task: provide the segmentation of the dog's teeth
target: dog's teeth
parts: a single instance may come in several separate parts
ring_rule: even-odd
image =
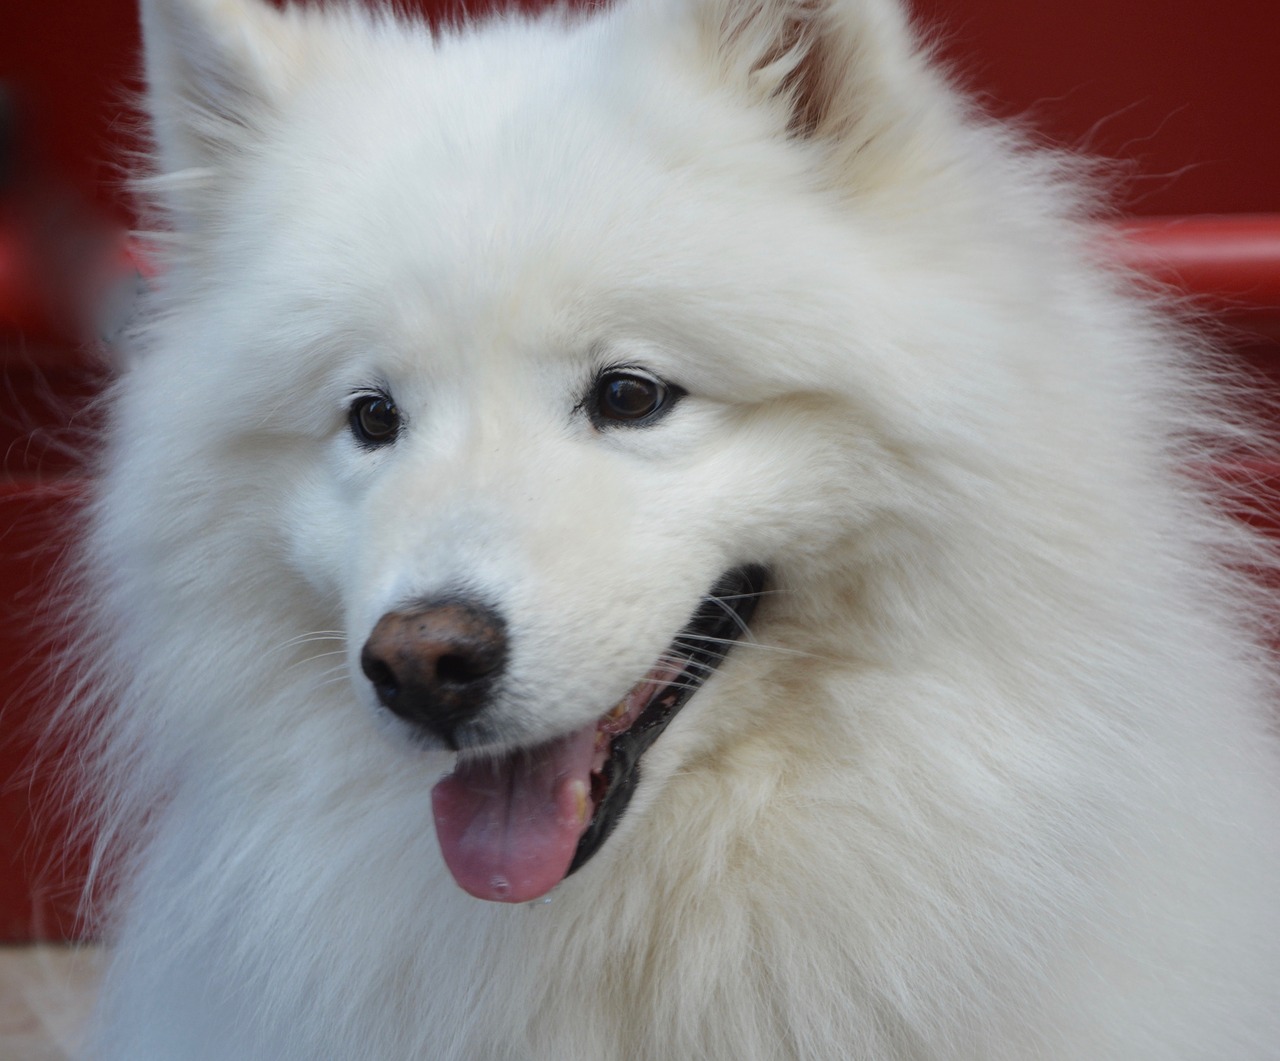
[[[606,716],[606,721],[617,721],[623,718],[627,712],[628,706],[625,699],[616,705]]]
[[[589,807],[588,788],[586,782],[574,779],[571,783],[571,789],[575,802],[575,810],[579,824],[585,824],[589,816]]]

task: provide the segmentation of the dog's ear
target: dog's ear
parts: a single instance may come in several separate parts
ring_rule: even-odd
[[[254,141],[262,123],[287,94],[300,64],[299,29],[296,20],[259,0],[141,0],[141,16],[144,45],[147,107],[151,118],[156,155],[155,177],[180,226],[201,212],[197,201],[212,194],[211,179]]]
[[[884,187],[920,173],[926,159],[937,161],[945,129],[954,127],[957,101],[928,62],[898,0],[682,0],[696,21],[700,46],[722,84],[779,113],[780,132],[793,139],[814,141],[823,149],[824,167],[833,182],[852,188]],[[930,150],[921,150],[924,141],[934,141]]]

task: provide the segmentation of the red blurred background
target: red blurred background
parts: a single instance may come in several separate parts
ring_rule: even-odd
[[[73,932],[75,856],[66,875],[58,853],[65,849],[55,771],[31,754],[45,709],[39,665],[47,653],[32,629],[58,566],[55,531],[80,480],[74,461],[59,443],[69,419],[85,422],[84,401],[102,374],[83,338],[86,325],[71,263],[100,261],[108,278],[128,288],[129,278],[118,240],[130,214],[121,190],[122,170],[136,121],[126,102],[139,85],[134,0],[10,0],[0,17],[0,407],[0,819],[0,940],[55,938]],[[1235,317],[1239,357],[1276,380],[1280,355],[1280,224],[1273,214],[1280,210],[1280,5],[1273,0],[1238,0],[1227,6],[1192,0],[1078,0],[1071,4],[1000,0],[916,0],[917,20],[960,79],[1000,116],[1025,118],[1049,141],[1117,160],[1119,205],[1134,218],[1170,215],[1198,218],[1180,226],[1139,227],[1140,246],[1163,246],[1167,277],[1180,278],[1201,295],[1249,304],[1253,312]],[[1247,478],[1256,490],[1272,471]],[[445,5],[428,1],[420,6],[438,15]],[[1203,218],[1234,214],[1225,224]]]
[[[917,20],[965,85],[978,92],[1001,116],[1029,116],[1048,139],[1133,163],[1124,208],[1139,214],[1235,213],[1275,211],[1280,180],[1280,5],[1271,0],[1237,0],[1226,6],[1191,0],[1077,0],[1073,3],[1030,3],[1025,0],[916,0]],[[12,0],[0,18],[0,82],[17,95],[30,140],[52,167],[103,206],[126,217],[119,195],[118,146],[135,120],[125,106],[125,89],[137,87],[137,32],[134,0]],[[437,11],[447,5],[428,2],[409,5]]]

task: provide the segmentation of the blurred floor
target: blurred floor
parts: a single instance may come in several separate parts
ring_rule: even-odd
[[[4,1061],[65,1061],[73,1057],[92,1006],[101,956],[96,948],[76,948],[54,945],[0,946],[0,1058]]]

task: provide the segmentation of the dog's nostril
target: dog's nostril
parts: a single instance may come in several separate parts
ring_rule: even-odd
[[[439,657],[436,666],[436,675],[441,682],[463,684],[483,678],[490,674],[495,668],[492,662],[478,655],[469,655],[458,653],[451,653]]]
[[[392,669],[382,660],[371,655],[366,647],[366,651],[362,653],[361,664],[362,671],[375,688],[380,702],[387,704],[396,696],[399,690],[399,684]]]

